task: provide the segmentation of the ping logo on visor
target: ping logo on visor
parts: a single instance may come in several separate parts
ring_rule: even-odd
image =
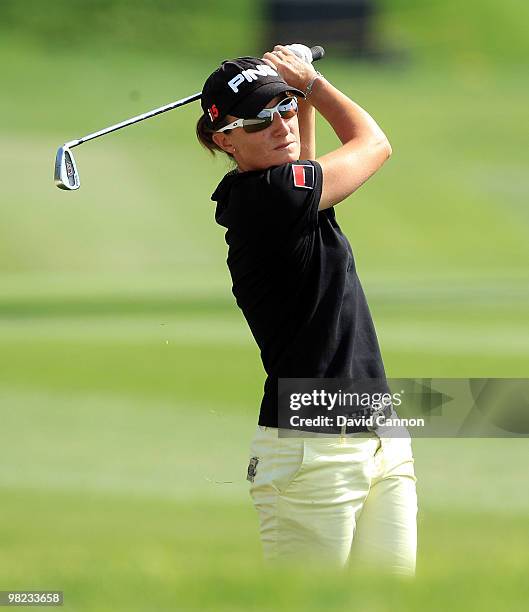
[[[294,186],[297,187],[309,189],[314,189],[314,167],[310,165],[292,164],[292,169]]]
[[[256,80],[260,77],[272,76],[279,77],[278,72],[266,64],[255,65],[255,68],[243,70],[229,81],[228,82],[229,87],[236,93],[240,92],[238,87],[246,81],[251,82]]]

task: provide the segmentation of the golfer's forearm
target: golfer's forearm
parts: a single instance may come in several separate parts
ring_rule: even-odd
[[[352,141],[356,143],[363,141],[367,143],[386,143],[389,148],[389,143],[385,134],[372,117],[361,107],[323,78],[318,78],[315,82],[309,99],[311,103],[332,127],[343,145]]]
[[[300,159],[305,160],[315,159],[316,155],[315,132],[315,110],[313,106],[307,102],[299,99],[299,110],[298,117],[301,148]]]

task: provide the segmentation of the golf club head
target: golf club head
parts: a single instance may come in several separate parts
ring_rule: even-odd
[[[80,186],[80,181],[79,176],[73,155],[70,149],[65,144],[58,149],[56,157],[54,179],[55,184],[58,188],[66,190],[77,190]]]

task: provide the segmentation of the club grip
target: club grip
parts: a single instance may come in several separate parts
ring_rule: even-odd
[[[312,56],[313,61],[317,61],[323,58],[325,54],[325,51],[323,47],[319,46],[314,46],[310,48],[310,49]]]

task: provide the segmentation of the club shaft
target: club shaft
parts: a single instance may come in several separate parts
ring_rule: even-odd
[[[173,102],[136,116],[83,137],[69,142],[64,145],[70,148],[83,144],[88,141],[118,130],[128,126],[134,124],[179,107],[199,99],[201,96],[201,92],[200,92]]]

